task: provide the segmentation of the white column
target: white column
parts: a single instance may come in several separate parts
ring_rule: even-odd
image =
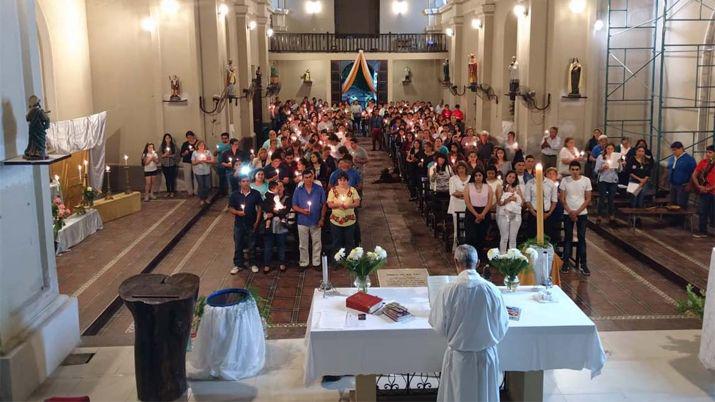
[[[12,166],[0,164],[0,269],[0,361],[0,400],[25,400],[79,343],[79,325],[77,299],[59,294],[54,252],[48,166]],[[3,65],[0,80],[3,102],[3,123],[0,128],[4,141],[0,148],[0,161],[22,153],[27,145],[28,127],[25,119],[26,101],[32,94],[44,98],[41,87],[39,51],[33,1],[29,0],[0,1],[0,59]]]
[[[479,82],[494,87],[496,86],[492,79],[493,42],[494,40],[494,13],[496,6],[492,3],[482,5],[483,14],[476,16],[482,20],[482,27],[480,30],[478,51],[477,56],[479,63]],[[483,98],[477,98],[476,122],[475,127],[480,127],[492,131],[492,102],[485,97]],[[499,133],[492,132],[493,135],[498,135]]]
[[[237,56],[233,61],[238,70],[238,95],[243,96],[242,90],[250,87],[254,72],[251,66],[255,61],[251,60],[250,33],[248,26],[252,18],[248,13],[249,10],[247,5],[235,5],[235,33]],[[239,103],[238,124],[235,124],[236,133],[235,138],[248,138],[253,137],[252,104],[252,98],[240,98]]]
[[[257,25],[257,30],[258,64],[262,72],[262,83],[263,91],[267,87],[270,82],[270,69],[268,53],[269,46],[267,32],[270,25],[270,19],[267,15],[267,10],[262,6],[262,13],[266,15],[256,17]],[[262,116],[263,122],[270,122],[270,115],[268,109],[268,98],[264,97],[262,100]]]
[[[218,15],[218,6],[220,2],[216,0],[207,0],[198,3],[198,9],[200,52],[201,93],[206,108],[211,109],[213,105],[213,96],[221,93],[224,88],[225,67],[227,63],[226,25],[227,17]],[[204,129],[207,137],[217,137],[220,133],[229,130],[227,112],[212,115],[202,114]]]

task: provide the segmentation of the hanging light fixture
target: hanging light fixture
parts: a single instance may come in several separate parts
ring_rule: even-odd
[[[274,30],[272,28],[268,28],[266,32],[266,34],[268,37],[272,37],[274,34]]]
[[[479,18],[473,18],[471,21],[471,27],[474,29],[478,29],[482,28],[483,24],[481,19]]]
[[[247,27],[249,30],[255,30],[257,26],[257,22],[254,20],[250,20]]]
[[[580,14],[584,12],[586,8],[586,0],[571,0],[569,4],[569,7],[572,12],[576,14]]]
[[[317,14],[321,12],[322,10],[322,2],[318,0],[309,0],[305,2],[305,10],[307,14]]]
[[[449,27],[445,29],[445,34],[449,37],[450,37],[454,36],[454,32],[453,28]]]
[[[522,17],[526,17],[528,14],[528,9],[525,3],[521,1],[514,5],[513,10],[514,15],[518,18]]]

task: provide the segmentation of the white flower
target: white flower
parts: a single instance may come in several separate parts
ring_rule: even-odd
[[[345,258],[345,249],[343,248],[341,248],[335,255],[334,257],[335,261],[339,262],[340,261]]]
[[[535,260],[538,258],[538,252],[534,249],[530,247],[526,248],[525,252],[529,255],[530,259]]]
[[[362,258],[364,253],[364,251],[362,247],[356,247],[349,253],[348,258],[349,260],[356,261]]]
[[[510,258],[517,258],[523,255],[521,253],[518,249],[514,248],[509,248],[507,252],[507,256]]]
[[[493,248],[489,250],[488,251],[487,256],[489,260],[491,260],[499,256],[499,249],[497,248]]]
[[[368,259],[373,260],[377,260],[379,259],[378,255],[374,252],[367,252],[366,256],[367,254]]]
[[[387,257],[387,252],[382,247],[378,246],[376,246],[374,252],[380,259],[386,259]]]

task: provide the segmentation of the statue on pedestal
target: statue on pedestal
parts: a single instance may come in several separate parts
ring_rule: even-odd
[[[280,80],[279,79],[279,72],[275,64],[272,64],[270,68],[270,84],[273,85],[278,85]]]
[[[22,157],[27,160],[39,160],[48,159],[46,148],[46,131],[50,126],[50,121],[46,112],[42,109],[39,98],[33,95],[28,99],[28,111],[26,115],[26,120],[29,124],[29,136],[28,145]]]
[[[306,69],[303,75],[300,77],[303,81],[304,82],[309,82],[313,81],[311,79],[310,70],[308,69]]]
[[[171,91],[170,101],[181,101],[181,95],[180,97],[181,88],[181,84],[179,79],[177,75],[172,75],[174,76],[169,76]]]
[[[520,83],[519,72],[518,67],[518,63],[515,56],[513,56],[512,61],[508,67],[509,81],[509,97],[511,101],[514,101],[519,91]]]
[[[444,59],[442,66],[443,76],[443,83],[447,83],[451,82],[450,76],[449,59]]]
[[[410,68],[406,66],[403,70],[403,78],[402,83],[410,83],[411,81],[412,74]]]
[[[468,70],[468,82],[470,86],[478,84],[478,62],[474,53],[469,53]]]
[[[569,84],[569,97],[581,97],[580,91],[581,87],[582,66],[577,58],[572,58],[569,67],[569,74],[568,78]]]
[[[236,92],[237,76],[237,72],[235,67],[234,67],[231,59],[229,59],[226,68],[226,80],[225,78],[226,93],[229,99],[229,100],[237,98]]]

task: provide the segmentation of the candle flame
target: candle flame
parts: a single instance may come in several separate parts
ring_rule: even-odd
[[[541,163],[537,163],[535,167],[536,170],[538,171],[542,171],[543,169],[543,165]]]

